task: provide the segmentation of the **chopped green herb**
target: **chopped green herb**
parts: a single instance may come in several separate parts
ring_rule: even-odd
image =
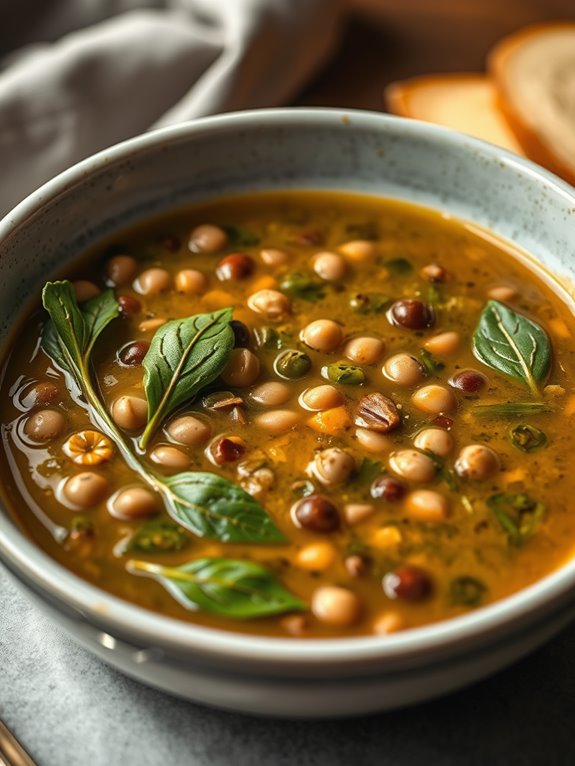
[[[391,302],[388,296],[382,293],[374,292],[369,293],[356,293],[351,296],[349,302],[350,308],[359,314],[384,313]]]
[[[309,301],[315,301],[320,300],[325,297],[325,293],[326,283],[312,275],[304,272],[295,271],[289,273],[284,276],[280,284],[280,289],[290,295]]]
[[[126,547],[126,552],[137,552],[147,554],[151,554],[167,552],[174,552],[182,550],[188,541],[188,537],[180,527],[168,521],[161,520],[148,522],[135,531],[129,540]]]
[[[471,408],[471,412],[478,417],[515,417],[519,416],[544,414],[552,412],[553,408],[548,404],[540,402],[508,402],[489,405],[477,405]]]
[[[527,424],[520,424],[510,430],[510,438],[511,442],[515,447],[524,452],[529,453],[539,450],[547,444],[547,436],[541,429]]]
[[[366,484],[371,484],[377,476],[379,476],[382,472],[382,465],[379,461],[375,461],[369,458],[364,458],[355,477],[355,482],[361,485]]]
[[[545,508],[543,504],[522,493],[497,493],[488,498],[487,505],[507,535],[509,543],[514,546],[519,546],[526,542],[535,532],[545,513]]]
[[[419,356],[422,363],[427,373],[433,376],[445,368],[445,364],[437,360],[430,352],[425,349],[421,349],[419,352]]]
[[[383,265],[394,275],[405,275],[409,273],[413,270],[413,265],[407,258],[399,257],[383,261]]]
[[[479,605],[487,591],[486,587],[482,582],[475,578],[470,576],[460,576],[451,581],[449,588],[449,598],[452,604],[461,606],[474,607]]]
[[[260,243],[260,239],[258,236],[244,228],[234,225],[227,225],[223,227],[228,237],[229,243],[232,247],[251,247],[256,246]]]

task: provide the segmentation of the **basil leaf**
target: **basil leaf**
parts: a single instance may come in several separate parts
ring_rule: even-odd
[[[163,494],[168,512],[178,523],[198,536],[230,543],[245,542],[270,543],[285,543],[285,538],[259,503],[240,487],[215,474],[204,472],[185,472],[169,477],[162,477],[158,482],[158,488]]]
[[[81,310],[85,323],[87,331],[87,345],[84,354],[86,356],[90,354],[97,339],[102,332],[112,320],[118,317],[119,313],[119,305],[115,297],[113,290],[108,289],[81,306]]]
[[[148,403],[148,423],[140,441],[140,449],[145,449],[146,445],[163,418],[184,402],[191,400],[200,390],[210,384],[224,370],[234,345],[234,334],[230,324],[232,317],[231,307],[219,311],[171,321],[162,326],[155,332],[150,346],[143,361],[144,373],[144,386]]]
[[[498,493],[487,498],[487,505],[507,535],[509,543],[514,546],[520,546],[533,535],[545,512],[545,506],[539,502],[522,493]]]
[[[543,328],[525,316],[496,301],[489,301],[481,316],[473,337],[473,350],[477,358],[489,367],[525,383],[534,395],[538,395],[538,386],[547,376],[550,370],[552,349],[550,340]]]
[[[165,567],[142,561],[130,560],[126,566],[130,572],[149,576],[161,583],[184,607],[191,609],[200,609],[221,616],[237,619],[248,619],[275,615],[287,612],[305,610],[305,605],[285,589],[269,570],[254,562],[220,558],[202,558],[177,567]]]
[[[553,408],[548,404],[539,402],[509,402],[507,403],[500,403],[489,405],[477,405],[471,408],[472,413],[479,417],[517,417],[527,415],[533,415],[544,414],[552,412]]]
[[[526,453],[530,453],[542,448],[547,444],[547,436],[541,429],[527,424],[519,424],[510,430],[509,437],[512,444],[518,449]]]

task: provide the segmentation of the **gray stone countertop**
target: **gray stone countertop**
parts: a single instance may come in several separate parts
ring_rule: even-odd
[[[374,766],[511,765],[572,766],[575,762],[575,624],[538,652],[509,669],[462,692],[409,709],[353,719],[330,721],[298,721],[258,718],[209,709],[169,696],[130,680],[81,649],[31,604],[15,585],[13,578],[0,566],[0,715],[41,766],[347,766]]]

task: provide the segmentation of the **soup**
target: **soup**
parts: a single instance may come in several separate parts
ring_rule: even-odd
[[[571,555],[575,516],[565,499],[575,495],[575,476],[567,464],[575,442],[569,418],[575,411],[573,385],[575,324],[570,308],[522,256],[487,233],[440,214],[400,202],[325,192],[284,192],[224,199],[141,225],[86,254],[60,281],[47,283],[39,306],[21,323],[4,363],[1,403],[3,438],[2,483],[5,503],[26,533],[64,567],[115,595],[160,614],[227,630],[307,638],[392,633],[459,615],[502,598],[548,574]]]

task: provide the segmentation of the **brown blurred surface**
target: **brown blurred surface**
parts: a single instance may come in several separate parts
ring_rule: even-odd
[[[394,80],[426,73],[460,71],[483,71],[488,50],[502,37],[526,25],[543,21],[575,20],[575,0],[349,0],[350,16],[339,49],[331,63],[298,100],[299,105],[339,106],[384,110],[383,88]]]

